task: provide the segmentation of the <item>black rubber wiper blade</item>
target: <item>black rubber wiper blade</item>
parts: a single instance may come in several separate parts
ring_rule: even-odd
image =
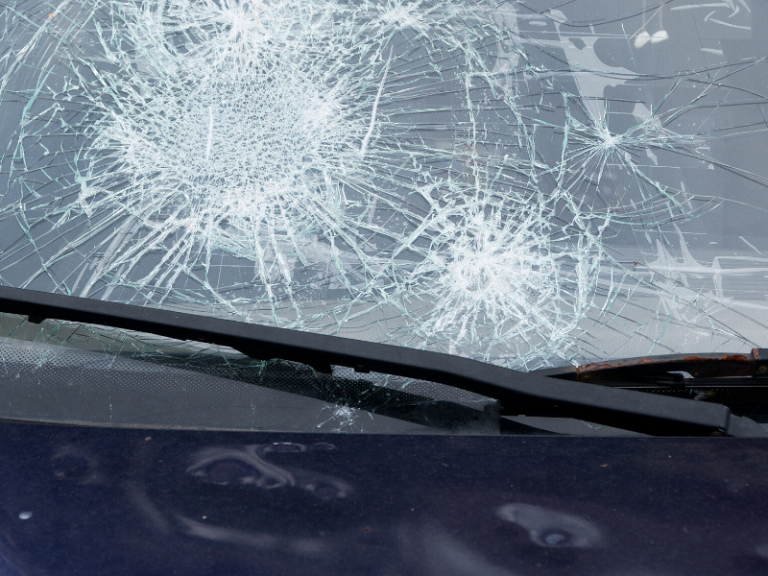
[[[0,312],[26,316],[35,322],[50,319],[93,324],[153,334],[184,341],[198,341],[230,347],[256,359],[282,359],[310,365],[321,371],[331,372],[331,365],[351,367],[361,372],[376,372],[430,381],[462,389],[498,400],[509,414],[519,406],[536,406],[560,415],[647,434],[682,436],[720,435],[743,436],[768,436],[760,426],[748,419],[732,415],[728,408],[718,404],[697,402],[552,378],[533,373],[524,373],[453,355],[362,341],[145,307],[0,286]]]

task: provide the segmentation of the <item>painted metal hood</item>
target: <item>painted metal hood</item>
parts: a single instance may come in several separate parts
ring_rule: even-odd
[[[0,571],[4,574],[218,574],[437,575],[444,576],[578,574],[599,575],[768,574],[768,443],[756,439],[652,439],[517,437],[368,436],[78,427],[4,423],[0,428]]]

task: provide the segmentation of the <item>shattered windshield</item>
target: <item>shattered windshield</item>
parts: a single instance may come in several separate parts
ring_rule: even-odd
[[[155,307],[457,354],[523,370],[621,357],[680,352],[739,351],[766,345],[768,253],[766,226],[768,70],[768,4],[751,0],[533,0],[520,1],[360,0],[14,0],[0,8],[0,285]]]

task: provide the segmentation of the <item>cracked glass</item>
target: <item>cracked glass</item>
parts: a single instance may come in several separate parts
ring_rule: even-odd
[[[768,5],[750,0],[405,1],[299,0],[15,0],[0,9],[0,285],[174,310],[460,355],[524,371],[617,358],[676,353],[739,352],[768,345],[768,238],[766,227],[768,64]],[[23,332],[32,350],[73,348],[150,358],[209,356],[230,367],[234,353],[48,321],[40,328],[5,314],[2,325],[5,348]],[[341,424],[352,418],[337,405],[327,417]],[[453,401],[483,402],[459,392]]]

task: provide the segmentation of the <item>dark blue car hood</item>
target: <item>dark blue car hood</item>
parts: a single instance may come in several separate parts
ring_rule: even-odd
[[[540,437],[471,437],[335,435],[127,429],[6,423],[0,426],[1,572],[12,574],[239,574],[418,575],[655,574],[767,574],[768,568],[768,442],[742,439],[636,439]]]

